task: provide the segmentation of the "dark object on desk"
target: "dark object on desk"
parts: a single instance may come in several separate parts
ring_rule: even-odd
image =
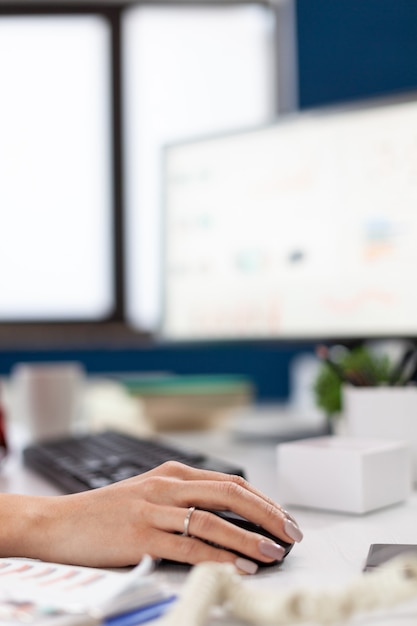
[[[283,541],[282,539],[272,534],[261,526],[250,521],[230,511],[210,511],[225,520],[246,530],[260,534],[270,539],[285,549],[284,558],[288,555],[294,544]],[[261,567],[271,566],[276,565],[280,561],[273,561],[268,563],[251,558],[251,560]],[[247,555],[236,553],[247,560]]]
[[[399,556],[412,553],[416,558],[417,554],[417,544],[371,544],[364,567],[364,571],[372,571],[392,559]]]
[[[1,392],[1,385],[0,387],[0,462],[3,460],[7,453],[8,449],[7,441],[6,437],[5,428],[5,414],[2,403]]]
[[[24,463],[67,492],[74,493],[105,486],[150,470],[168,460],[175,460],[198,468],[245,476],[242,469],[197,451],[170,446],[158,440],[142,439],[117,432],[107,431],[91,434],[34,444],[24,450],[23,455]]]

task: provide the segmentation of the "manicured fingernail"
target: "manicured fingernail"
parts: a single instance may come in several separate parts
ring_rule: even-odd
[[[240,557],[235,560],[235,566],[240,570],[248,574],[253,574],[257,572],[258,566],[253,562],[249,560]]]
[[[297,542],[301,541],[303,537],[303,534],[296,523],[295,523],[289,519],[286,519],[284,523],[284,529],[287,535]]]
[[[259,544],[259,549],[261,553],[265,556],[272,558],[275,560],[281,560],[284,558],[285,550],[283,547],[278,544],[265,540],[261,540]]]
[[[286,517],[292,521],[298,526],[297,522],[293,516],[286,510],[283,509],[282,511]]]

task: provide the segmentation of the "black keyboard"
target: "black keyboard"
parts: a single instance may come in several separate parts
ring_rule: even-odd
[[[153,439],[141,439],[114,431],[96,433],[34,444],[23,450],[23,458],[26,465],[42,475],[69,494],[105,486],[145,472],[168,460],[175,460],[198,468],[245,476],[242,469],[200,452],[178,448]]]

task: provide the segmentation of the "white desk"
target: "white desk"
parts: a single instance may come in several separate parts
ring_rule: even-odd
[[[305,588],[312,590],[331,588],[339,590],[344,585],[360,575],[370,543],[417,543],[417,492],[407,502],[365,516],[352,516],[291,508],[304,533],[304,540],[295,546],[289,556],[281,566],[262,569],[253,577],[245,577],[245,584],[266,589],[278,590]],[[229,432],[216,431],[200,433],[185,433],[168,437],[173,441],[194,447],[198,447],[245,467],[249,481],[276,500],[281,501],[276,489],[275,472],[275,443],[236,442]],[[19,454],[13,453],[0,472],[0,487],[2,491],[51,495],[59,493],[54,487],[21,465]],[[411,604],[404,605],[383,615],[366,616],[355,619],[354,624],[390,626],[417,625],[417,600]],[[168,576],[174,586],[182,583],[188,571],[185,567],[160,566],[161,576]],[[235,623],[218,617],[212,622],[217,626]]]

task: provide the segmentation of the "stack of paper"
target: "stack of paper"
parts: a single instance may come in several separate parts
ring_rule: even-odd
[[[117,625],[117,618],[132,611],[139,613],[141,609],[163,607],[167,606],[173,599],[172,593],[144,567],[145,562],[127,573],[22,559],[0,559],[0,624],[11,626],[24,623],[41,624],[47,626],[63,626],[67,624],[87,624],[107,622]],[[133,623],[141,623],[138,617]]]

